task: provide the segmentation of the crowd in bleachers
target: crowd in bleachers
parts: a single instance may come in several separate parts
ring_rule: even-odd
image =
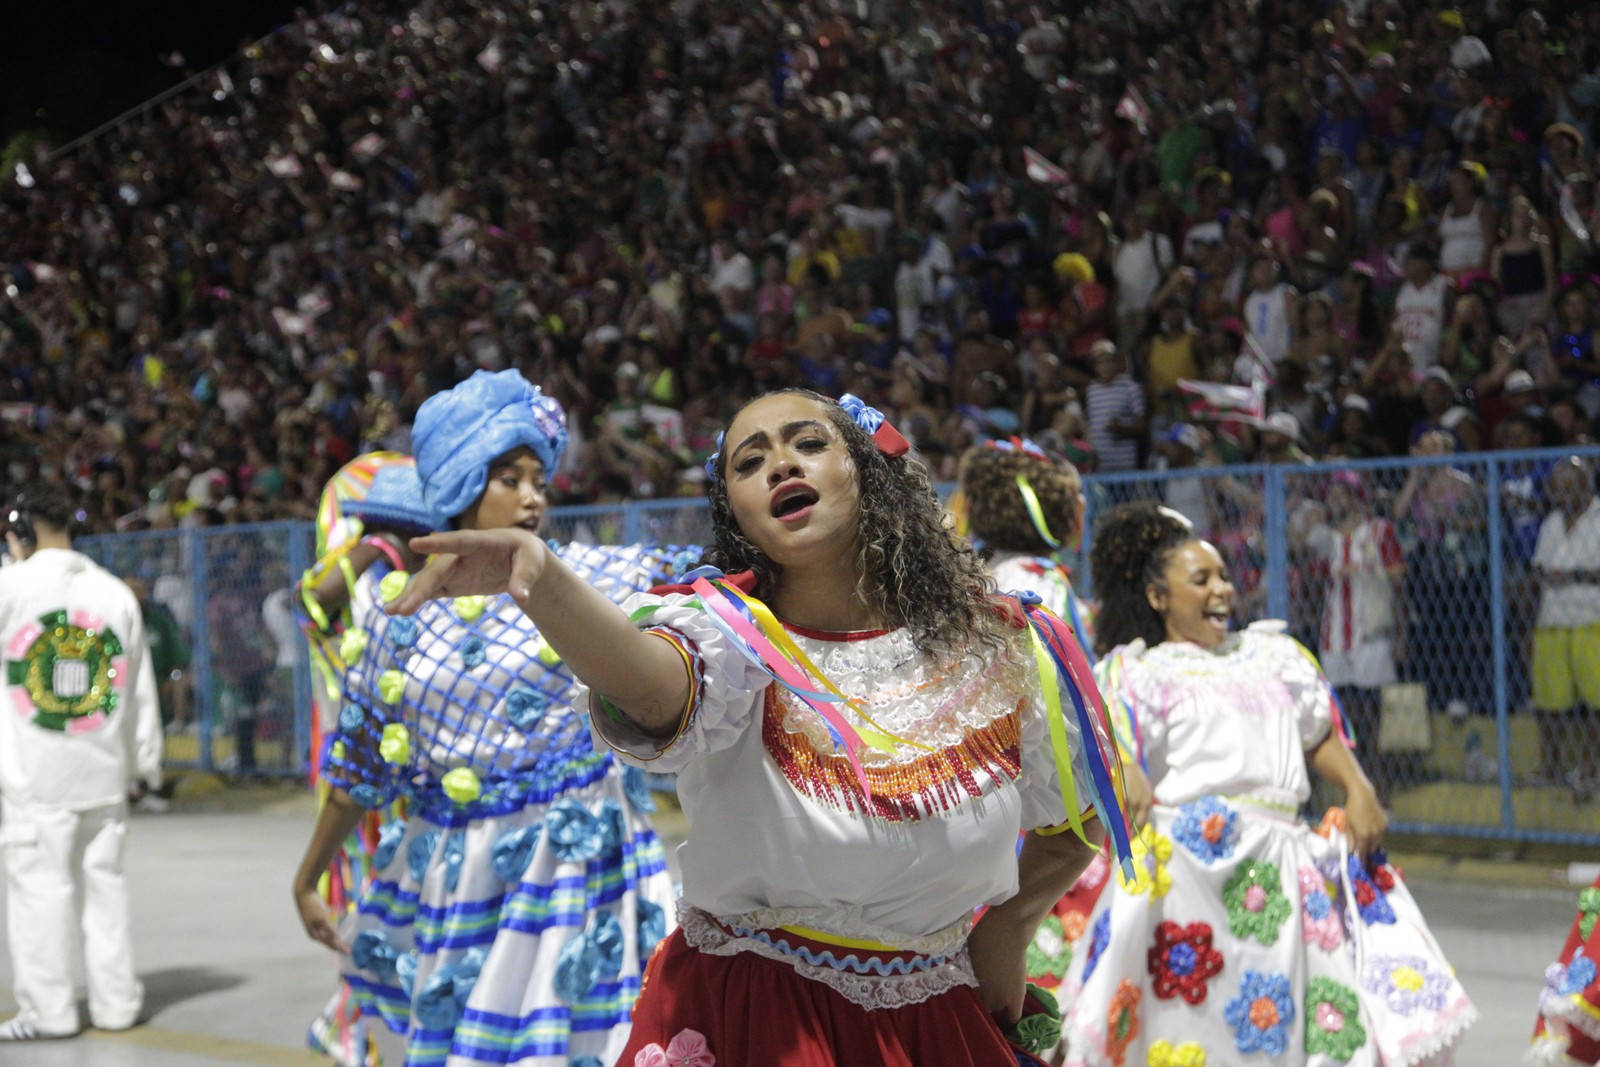
[[[1092,0],[1075,4],[988,0],[489,4],[431,0],[311,10],[170,98],[68,152],[41,150],[0,179],[0,448],[7,482],[44,470],[86,489],[95,530],[306,517],[331,471],[369,447],[404,447],[417,403],[479,368],[518,367],[566,404],[575,446],[551,485],[557,503],[696,493],[715,427],[749,394],[784,383],[865,396],[886,410],[941,479],[972,441],[1027,433],[1093,471],[1385,454],[1585,443],[1600,409],[1600,360],[1595,343],[1600,214],[1591,173],[1600,65],[1600,6],[1427,2],[1269,0]]]

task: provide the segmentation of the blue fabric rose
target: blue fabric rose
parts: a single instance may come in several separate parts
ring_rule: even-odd
[[[1568,966],[1558,991],[1561,995],[1571,995],[1580,994],[1595,981],[1597,974],[1597,966],[1594,960],[1586,956],[1580,954],[1575,956]]]
[[[382,806],[384,802],[384,796],[382,790],[377,787],[367,783],[360,783],[349,787],[348,792],[352,800],[360,806],[369,810],[374,810]]]
[[[397,852],[405,833],[405,823],[401,821],[392,821],[381,828],[378,843],[373,856],[374,871],[381,871],[388,867]]]
[[[475,635],[468,635],[460,641],[459,650],[464,666],[468,669],[475,669],[484,662],[486,651],[484,641]]]
[[[549,698],[539,691],[523,683],[516,683],[507,694],[505,702],[506,717],[520,730],[526,730],[538,723],[549,703]]]
[[[595,915],[592,937],[600,955],[600,974],[604,977],[615,978],[620,972],[624,957],[625,937],[621,923],[613,912],[607,909],[600,909]]]
[[[357,935],[351,946],[352,961],[357,969],[369,973],[382,983],[395,980],[399,953],[388,941],[386,932],[375,929],[367,929]]]
[[[415,644],[419,630],[419,626],[415,618],[407,616],[397,616],[390,619],[386,634],[387,641],[395,648],[399,649],[408,648]]]
[[[1234,1029],[1236,1046],[1243,1053],[1263,1052],[1271,1056],[1280,1056],[1288,1048],[1290,1028],[1297,1015],[1287,975],[1246,970],[1241,983],[1239,995],[1227,1002],[1224,1015],[1226,1022]]]
[[[339,729],[346,733],[353,733],[361,727],[367,715],[362,707],[354,703],[346,703],[341,710],[338,717]]]
[[[511,883],[518,882],[531,860],[543,830],[543,823],[537,823],[500,834],[491,851],[491,865],[496,874],[504,881]]]
[[[1092,976],[1109,942],[1110,932],[1110,913],[1107,909],[1101,913],[1093,928],[1085,968],[1083,981],[1086,984]]]
[[[445,886],[448,891],[455,892],[458,887],[464,854],[465,836],[463,832],[455,831],[446,840],[443,862],[445,866]]]
[[[630,766],[623,769],[622,783],[625,796],[636,811],[647,814],[655,811],[657,806],[649,787],[645,772],[636,767]]]
[[[608,857],[620,855],[627,838],[626,824],[621,804],[611,798],[604,798],[598,806],[597,817],[600,829],[602,853]]]
[[[556,972],[553,985],[558,996],[567,1004],[576,1004],[590,993],[599,980],[602,963],[602,950],[588,931],[583,931],[575,935],[562,949],[558,957]]]
[[[395,977],[406,997],[410,999],[413,994],[415,976],[419,965],[419,954],[413,949],[399,956],[395,963]]]
[[[666,923],[664,909],[651,901],[638,899],[636,909],[638,930],[639,956],[642,961],[650,953],[666,934]]]
[[[414,836],[407,847],[407,860],[409,873],[412,879],[419,882],[423,880],[437,845],[440,834],[438,830],[430,829]]]
[[[429,977],[413,1001],[413,1012],[419,1023],[427,1029],[452,1029],[461,1017],[472,989],[476,983],[485,957],[482,949],[475,948],[464,954],[460,959],[439,968]]]
[[[546,820],[547,830],[552,847],[559,859],[565,862],[587,862],[600,854],[602,844],[600,822],[580,802],[571,798],[563,798],[550,807]]]

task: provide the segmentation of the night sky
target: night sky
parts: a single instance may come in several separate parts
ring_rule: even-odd
[[[190,72],[202,70],[284,23],[299,5],[282,0],[0,0],[0,146],[24,130],[43,130],[59,144],[85,132],[182,80],[187,72],[164,65],[161,56],[181,51]]]

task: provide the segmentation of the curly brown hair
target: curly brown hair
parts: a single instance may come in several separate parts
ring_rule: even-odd
[[[1062,457],[1039,457],[1017,449],[1004,450],[984,445],[968,450],[961,463],[961,486],[966,498],[970,532],[988,550],[1046,555],[1056,550],[1034,526],[1016,479],[1021,474],[1038,497],[1048,531],[1064,546],[1073,543],[1081,529],[1080,499],[1081,479],[1075,467]]]
[[[977,554],[965,540],[956,536],[922,465],[906,456],[888,457],[836,402],[810,390],[786,389],[763,395],[794,394],[815,401],[839,432],[857,472],[860,488],[860,597],[889,627],[909,629],[920,652],[934,655],[1010,649],[1015,630],[1007,624],[992,603],[993,584]],[[756,595],[768,600],[781,579],[781,568],[746,537],[735,519],[726,484],[726,456],[715,459],[709,494],[714,534],[703,561],[728,573],[749,570],[757,576]]]
[[[1094,590],[1099,600],[1095,624],[1096,651],[1101,655],[1141,637],[1151,647],[1166,640],[1165,619],[1150,605],[1146,592],[1148,585],[1162,586],[1168,561],[1175,549],[1197,538],[1193,526],[1179,514],[1152,501],[1144,500],[1118,505],[1096,524],[1090,558]]]

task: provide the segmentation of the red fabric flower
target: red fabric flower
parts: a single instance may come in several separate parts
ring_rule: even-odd
[[[1148,950],[1147,963],[1155,996],[1164,999],[1178,997],[1195,1006],[1206,1000],[1208,979],[1220,972],[1223,962],[1222,954],[1212,946],[1212,927],[1202,921],[1185,926],[1165,920],[1156,928],[1154,945]]]
[[[1107,1024],[1108,1028],[1106,1053],[1116,1067],[1123,1067],[1128,1047],[1140,1033],[1138,1006],[1142,992],[1127,979],[1122,979],[1110,1003],[1107,1014]]]
[[[1376,892],[1371,884],[1364,882],[1358,882],[1355,886],[1355,894],[1358,904],[1362,907],[1370,906],[1376,900]]]

